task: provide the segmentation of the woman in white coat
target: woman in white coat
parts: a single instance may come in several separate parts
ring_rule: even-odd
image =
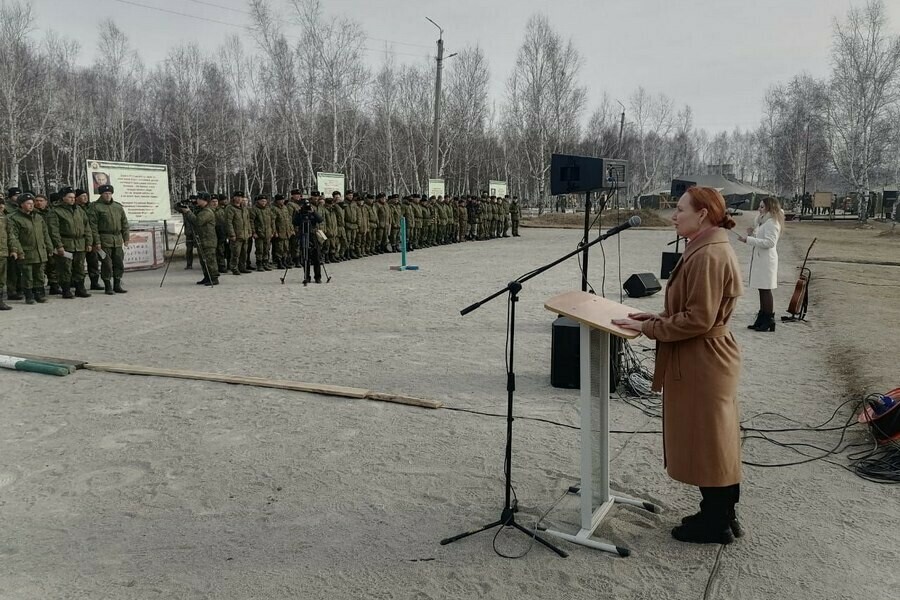
[[[739,240],[748,244],[752,249],[752,253],[749,278],[749,287],[759,290],[760,310],[754,323],[747,327],[758,331],[775,331],[775,319],[773,290],[777,288],[778,266],[777,244],[784,226],[784,214],[777,199],[768,197],[761,200],[755,227],[747,228],[748,236],[738,236]]]

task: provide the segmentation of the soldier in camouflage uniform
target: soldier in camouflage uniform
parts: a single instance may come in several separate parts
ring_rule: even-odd
[[[252,232],[248,210],[244,206],[244,197],[242,191],[234,191],[231,203],[226,209],[225,222],[229,242],[230,252],[228,268],[234,276],[244,273],[250,273],[247,263],[247,255],[245,251],[245,245]]]
[[[18,245],[11,227],[7,221],[7,217],[5,213],[6,208],[6,204],[0,204],[0,310],[4,311],[11,310],[11,307],[5,304],[7,279],[7,267],[8,263],[7,259],[11,259],[15,260],[15,249]]]
[[[89,289],[93,291],[99,291],[105,289],[99,285],[100,277],[100,261],[98,252],[101,249],[99,236],[91,227],[91,245],[86,248],[85,256],[87,267],[87,271],[90,281],[90,285]],[[92,210],[92,206],[89,200],[89,194],[86,190],[76,189],[76,206],[82,209],[90,222],[90,214]]]
[[[193,229],[189,222],[185,221],[184,233],[185,241],[185,259],[186,261],[185,270],[191,270],[193,265],[194,252],[195,248],[195,242]],[[196,206],[198,197],[196,194],[191,194],[188,198],[189,203],[190,201],[192,211],[196,210]]]
[[[6,286],[9,300],[20,300],[23,298],[20,283],[20,270],[18,261],[10,256],[6,255],[1,260],[6,260]],[[10,187],[4,200],[5,210],[8,220],[18,209],[18,197],[22,191],[17,187]]]
[[[398,194],[392,194],[388,199],[388,206],[390,214],[389,246],[392,252],[400,252],[400,220],[403,216]]]
[[[416,215],[412,196],[408,196],[403,198],[401,206],[401,213],[406,225],[406,251],[409,252],[415,250],[413,237],[415,229],[416,219]]]
[[[375,206],[375,196],[372,194],[366,194],[365,209],[367,212],[369,223],[369,232],[366,249],[369,256],[373,255],[377,253],[376,246],[376,241],[378,237],[378,212]]]
[[[89,215],[92,231],[99,236],[101,248],[106,257],[101,256],[101,276],[104,282],[104,290],[107,295],[112,295],[116,293],[123,294],[127,292],[121,284],[124,273],[124,247],[129,243],[129,226],[124,207],[113,199],[114,187],[108,184],[99,187],[100,199],[92,205]]]
[[[289,241],[289,262],[297,267],[301,266],[301,258],[298,243],[298,238],[292,226],[292,232]],[[302,200],[303,195],[300,189],[295,189],[290,190],[289,200],[286,204],[289,211],[290,221],[292,224],[295,213],[299,210]]]
[[[66,299],[91,297],[84,287],[85,271],[84,273],[85,252],[87,248],[92,246],[93,236],[87,213],[75,204],[75,191],[70,187],[65,187],[59,191],[61,200],[48,211],[47,220],[50,238],[55,252],[54,259],[61,289],[62,298]],[[66,257],[63,253],[68,253],[71,257]],[[74,295],[72,291],[73,284],[75,289]]]
[[[55,260],[50,256],[44,266],[44,273],[49,289],[48,293],[51,295],[59,295],[61,292],[57,275]],[[47,224],[49,208],[48,198],[42,194],[34,194],[34,211],[43,217],[45,224]]]
[[[347,246],[346,223],[346,205],[340,193],[336,191],[332,193],[332,204],[337,225],[337,234],[335,238],[334,251],[336,261],[339,262],[346,260]]]
[[[510,218],[512,229],[512,237],[519,237],[519,222],[521,218],[521,209],[517,197],[513,196],[509,209]]]
[[[359,194],[355,199],[355,205],[358,210],[358,225],[359,225],[357,238],[356,249],[357,254],[360,258],[368,256],[367,247],[370,233],[369,228],[369,214],[364,202],[363,195]]]
[[[386,194],[381,192],[376,195],[376,200],[374,205],[376,213],[376,220],[377,226],[375,232],[375,249],[377,253],[381,254],[389,251],[388,247],[389,243],[388,234],[389,236],[391,217],[391,211],[386,202]]]
[[[272,267],[270,263],[271,244],[274,232],[274,221],[272,211],[268,208],[268,195],[263,194],[256,196],[255,207],[250,212],[252,223],[257,271],[271,271]]]
[[[354,195],[352,191],[347,191],[345,198],[344,216],[345,220],[345,231],[347,247],[346,257],[354,259],[360,258],[357,248],[360,215],[360,211],[353,199]]]
[[[502,221],[501,234],[502,237],[509,237],[508,232],[510,224],[510,207],[509,196],[505,195],[500,204],[501,208],[501,217]]]
[[[196,283],[200,285],[213,286],[219,284],[219,273],[216,252],[218,241],[216,230],[217,224],[216,215],[209,205],[211,198],[206,192],[197,195],[196,204],[196,213],[189,208],[180,209],[186,222],[190,224],[193,231],[204,277]]]
[[[227,198],[224,194],[219,194],[211,197],[209,206],[216,218],[216,235],[217,239],[216,250],[216,257],[217,269],[220,274],[227,271],[227,257],[228,245],[227,228],[225,218],[225,210]]]
[[[276,266],[281,269],[285,269],[293,267],[293,258],[290,254],[290,240],[294,229],[292,223],[292,211],[286,206],[284,194],[276,194],[274,197],[274,205],[271,209],[274,220],[272,248],[272,255]]]
[[[19,195],[19,209],[9,217],[8,225],[13,231],[12,238],[15,244],[13,251],[18,257],[21,274],[21,283],[25,294],[26,304],[42,303],[46,302],[44,286],[44,265],[47,261],[52,251],[52,244],[46,224],[42,216],[34,210],[34,196],[28,193]]]

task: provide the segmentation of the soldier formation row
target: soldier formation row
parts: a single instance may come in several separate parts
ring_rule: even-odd
[[[124,273],[124,248],[129,242],[129,224],[123,207],[112,199],[113,187],[107,184],[99,189],[101,199],[90,204],[87,192],[66,187],[58,192],[58,200],[50,206],[45,196],[22,192],[17,188],[10,188],[0,214],[0,247],[7,258],[0,261],[0,310],[10,310],[4,300],[25,300],[26,304],[44,303],[48,292],[44,283],[49,285],[49,294],[60,294],[66,299],[91,297],[85,288],[85,271],[89,273],[92,290],[101,290],[110,295],[127,293],[121,284]],[[101,277],[104,285],[99,285]]]
[[[300,190],[292,190],[289,199],[280,194],[273,196],[271,207],[268,195],[257,195],[251,208],[242,192],[234,192],[227,206],[221,206],[228,199],[223,195],[200,194],[189,198],[194,206],[182,206],[186,224],[186,269],[193,268],[194,249],[198,248],[204,277],[198,284],[216,285],[219,273],[227,272],[237,275],[251,272],[250,256],[255,256],[255,271],[265,271],[303,266],[305,256],[313,262],[333,263],[388,252],[399,252],[401,248],[401,219],[405,219],[407,250],[460,242],[511,236],[518,237],[521,211],[517,198],[474,197],[450,198],[377,194],[357,195],[350,191],[343,195],[336,191],[328,198],[315,191],[307,199]],[[319,218],[307,220],[312,224],[311,235],[306,235],[301,229],[303,220],[297,217],[307,206]],[[325,234],[320,238],[314,234],[316,229]]]

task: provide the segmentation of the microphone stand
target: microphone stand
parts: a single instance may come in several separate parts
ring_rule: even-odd
[[[518,507],[512,500],[512,432],[515,383],[514,360],[515,336],[515,312],[519,293],[522,289],[522,284],[582,252],[587,256],[587,249],[619,233],[628,227],[611,228],[607,233],[567,254],[512,281],[503,288],[483,299],[461,310],[460,314],[464,316],[503,294],[508,293],[509,356],[507,374],[507,424],[504,471],[505,479],[505,501],[499,519],[482,527],[441,540],[440,544],[445,545],[484,531],[498,527],[512,527],[528,535],[560,556],[566,558],[568,553],[539,536],[536,531],[529,530],[516,521],[515,517]]]

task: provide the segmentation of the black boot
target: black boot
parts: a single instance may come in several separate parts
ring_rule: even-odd
[[[24,290],[25,303],[31,305],[35,304],[35,300],[33,290],[28,289]]]
[[[762,313],[762,318],[758,325],[751,328],[760,332],[775,332],[775,313]]]
[[[744,533],[743,529],[734,512],[731,513],[729,520],[729,526],[734,537],[737,538],[743,537]],[[683,517],[681,521],[682,525],[687,525],[697,521],[703,518],[702,512],[699,512],[689,516]]]
[[[75,283],[75,296],[78,298],[86,298],[91,297],[91,294],[86,291],[83,280]]]
[[[47,301],[44,292],[43,286],[33,289],[34,299],[37,303],[44,303]]]
[[[197,285],[206,285],[210,283],[210,281],[208,277],[205,277],[201,280],[196,282]]]
[[[5,296],[6,298],[6,293],[4,289],[0,289],[0,311],[7,311],[12,309],[13,308],[9,306],[4,302]]]
[[[123,289],[121,285],[121,279],[115,279],[114,282],[114,293],[123,294],[127,293],[127,290]]]
[[[18,290],[14,290],[9,292],[8,293],[7,299],[13,301],[22,300],[23,296]]]
[[[52,295],[58,295],[62,293],[62,289],[61,286],[56,283],[52,283],[50,284],[49,285],[49,294]]]
[[[725,545],[733,543],[735,538],[727,521],[701,516],[699,518],[691,520],[687,523],[674,527],[671,533],[672,537],[682,542],[702,544],[721,544]]]
[[[762,311],[758,311],[756,318],[753,324],[747,326],[748,329],[755,329],[759,326],[761,322],[763,317],[763,313]]]
[[[105,288],[99,285],[99,276],[90,276],[90,290],[95,291],[101,291]]]
[[[113,287],[111,281],[109,280],[103,280],[104,286],[104,291],[106,295],[114,295]]]
[[[75,295],[72,293],[71,288],[67,285],[63,285],[61,288],[61,297],[64,299],[74,299]]]

